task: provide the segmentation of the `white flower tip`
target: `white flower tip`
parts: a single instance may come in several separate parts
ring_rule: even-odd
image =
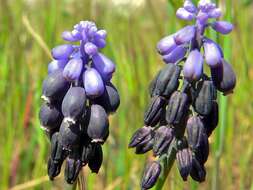
[[[75,124],[76,122],[73,118],[67,117],[65,117],[63,121],[66,122],[70,123],[71,124]]]
[[[104,140],[102,139],[92,139],[92,141],[90,142],[95,143],[104,143]]]
[[[49,98],[47,96],[43,95],[41,97],[42,101],[43,99],[46,103],[50,103],[51,102]]]

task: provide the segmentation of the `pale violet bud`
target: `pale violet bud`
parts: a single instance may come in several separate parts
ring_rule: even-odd
[[[214,30],[222,34],[226,34],[230,33],[233,29],[233,25],[231,23],[224,21],[215,21],[217,22],[213,22],[212,25],[211,25]]]
[[[209,39],[205,39],[203,44],[204,50],[204,54],[206,63],[211,67],[216,67],[221,63],[222,55],[220,51],[221,51],[215,42]]]
[[[210,0],[199,0],[198,4],[198,8],[202,8],[206,6],[206,5],[210,3]]]
[[[63,44],[65,45],[60,45],[53,48],[51,52],[52,55],[54,59],[68,59],[68,58],[72,53],[74,50],[73,46],[70,44]]]
[[[95,69],[91,68],[89,68],[84,72],[83,79],[85,91],[87,96],[91,98],[95,98],[101,96],[103,94],[104,90],[104,84],[102,79],[100,75]]]
[[[208,8],[211,10],[216,8],[216,4],[214,3],[210,3]]]
[[[173,35],[169,35],[171,36],[167,36],[161,39],[157,44],[157,48],[158,52],[162,55],[170,53],[171,51],[177,47],[174,39]]]
[[[82,40],[82,36],[80,32],[78,30],[74,29],[75,30],[71,30],[73,31],[71,32],[73,37],[79,40]]]
[[[106,45],[106,41],[102,38],[95,38],[93,42],[98,48],[104,48]]]
[[[183,8],[179,8],[176,13],[176,16],[180,19],[184,20],[188,20],[189,21],[194,19],[195,18],[195,14],[192,13]]]
[[[93,64],[94,68],[99,72],[104,81],[109,81],[112,77],[113,74],[115,70],[115,65],[111,60],[101,53],[97,53],[96,55],[92,56]]]
[[[202,75],[203,71],[203,57],[199,50],[195,49],[190,52],[186,61],[183,67],[183,73],[185,78],[189,81],[194,81],[199,80]]]
[[[198,11],[200,12],[198,13],[196,19],[197,17],[197,20],[200,24],[205,25],[207,22],[209,17],[208,14],[202,11]]]
[[[90,42],[87,42],[84,47],[85,51],[86,54],[87,52],[87,54],[92,56],[93,55],[97,54],[98,53],[98,49],[96,45]]]
[[[83,30],[82,29],[81,25],[79,24],[75,24],[73,28],[79,31]]]
[[[200,0],[198,4],[198,8],[202,10],[203,11],[207,12],[212,9],[215,8],[216,5],[213,3],[211,3],[211,0]]]
[[[197,8],[196,7],[192,2],[191,0],[185,0],[184,5],[183,5],[185,10],[186,10],[192,13],[196,13],[197,12]]]
[[[180,60],[184,57],[187,51],[185,47],[181,46],[179,46],[177,47],[168,54],[163,56],[163,61],[167,63],[175,63]]]
[[[216,8],[214,9],[213,9],[210,11],[208,13],[209,18],[219,18],[222,14],[222,12],[220,8]]]
[[[64,41],[74,42],[78,41],[78,39],[74,37],[70,31],[64,31],[61,36],[62,36],[62,39],[66,40]]]
[[[104,39],[107,37],[107,32],[104,30],[98,30],[95,35],[95,37],[98,37]]]
[[[82,59],[78,58],[74,58],[76,59],[72,59],[68,62],[63,71],[63,74],[64,78],[65,78],[70,81],[78,80],[81,74],[83,67],[83,63]]]
[[[58,70],[63,70],[68,61],[68,59],[64,60],[54,60],[48,64],[48,74],[52,73]]]
[[[194,38],[196,30],[195,26],[191,25],[189,26],[187,26],[178,31],[174,36],[174,39],[177,45],[179,45],[184,44],[189,42]]]
[[[92,26],[88,29],[87,35],[88,33],[88,37],[92,37],[96,34],[97,30],[97,29],[96,25]]]

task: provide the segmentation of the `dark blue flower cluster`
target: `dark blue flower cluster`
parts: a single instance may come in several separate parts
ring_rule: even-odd
[[[65,176],[65,180],[69,183],[74,183],[82,167],[87,164],[92,172],[98,173],[102,163],[103,158],[102,145],[106,140],[109,134],[109,124],[108,115],[116,111],[120,103],[120,98],[117,90],[110,81],[115,70],[114,62],[98,51],[106,46],[106,31],[97,29],[95,23],[88,21],[82,21],[76,25],[72,31],[66,31],[62,33],[62,38],[69,42],[79,42],[79,44],[68,44],[60,45],[52,49],[52,54],[53,60],[48,66],[48,75],[43,83],[43,87],[42,98],[44,102],[40,110],[39,116],[41,125],[48,135],[51,142],[51,153],[48,162],[48,174],[51,180],[55,178],[60,172],[63,161],[66,159]]]
[[[200,0],[197,7],[193,4],[191,0],[185,0],[183,7],[179,8],[176,14],[178,18],[185,20],[196,20],[195,24],[187,26],[173,34],[165,37],[158,42],[157,49],[163,60],[167,65],[161,69],[153,80],[150,85],[150,95],[152,99],[144,116],[144,126],[135,132],[130,142],[129,147],[136,148],[136,154],[143,154],[153,149],[153,154],[158,159],[148,164],[143,174],[142,183],[142,189],[148,189],[154,186],[163,168],[161,162],[165,156],[169,161],[176,158],[179,171],[183,180],[187,180],[189,174],[196,181],[201,182],[205,180],[206,172],[204,165],[208,158],[209,152],[209,143],[208,138],[216,127],[218,123],[218,112],[217,89],[225,95],[232,92],[236,84],[236,76],[230,64],[225,61],[221,47],[212,40],[205,36],[205,30],[210,27],[221,34],[227,34],[232,31],[233,25],[225,21],[216,21],[221,15],[221,10],[215,6],[217,5],[209,0]],[[211,75],[204,73],[204,62],[209,66]],[[173,158],[173,151],[175,156]]]

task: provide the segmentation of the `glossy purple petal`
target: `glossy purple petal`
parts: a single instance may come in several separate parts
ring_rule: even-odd
[[[92,55],[90,56],[97,54],[98,53],[98,49],[96,45],[90,42],[86,43],[84,48],[86,53],[89,55]]]
[[[195,18],[195,14],[192,13],[187,11],[187,10],[183,8],[179,8],[176,13],[176,16],[180,19],[184,20],[188,20],[189,21],[194,19]]]
[[[191,25],[192,26],[187,26],[178,31],[174,36],[174,39],[177,45],[179,45],[184,44],[189,42],[194,38],[196,29],[195,26]]]
[[[198,11],[200,12],[198,13],[196,19],[197,17],[197,20],[200,24],[205,25],[207,22],[209,17],[208,14],[202,11]]]
[[[65,45],[60,45],[53,48],[51,52],[54,59],[68,59],[68,58],[74,50],[73,46],[69,44],[63,44]]]
[[[97,30],[97,28],[94,24],[94,26],[92,26],[89,28],[87,33],[88,37],[92,37],[96,34]]]
[[[80,27],[83,29],[87,29],[88,25],[89,25],[89,21],[80,21]]]
[[[215,42],[209,39],[205,39],[203,45],[205,54],[204,52],[204,54],[206,63],[211,67],[216,67],[220,64],[221,64],[222,55],[220,51],[221,51],[218,46]]]
[[[74,42],[78,41],[78,39],[74,37],[70,31],[64,31],[61,36],[62,36],[62,39],[66,40],[64,41]]]
[[[216,7],[216,4],[215,3],[211,3],[211,0],[200,0],[198,4],[198,8],[203,11],[206,12],[208,12]]]
[[[157,44],[157,48],[158,52],[162,55],[170,53],[173,49],[177,47],[174,39],[173,35],[169,35],[171,36],[167,36],[161,39]]]
[[[197,8],[196,7],[192,2],[191,0],[185,0],[184,5],[183,5],[185,10],[186,10],[192,13],[196,13],[197,12]]]
[[[115,65],[111,60],[101,53],[98,53],[92,57],[93,63],[94,68],[99,72],[104,81],[107,81],[111,79],[113,74],[115,70]]]
[[[107,32],[104,30],[98,30],[95,35],[95,37],[98,37],[104,39],[107,37]]]
[[[163,56],[163,61],[167,63],[175,63],[180,60],[184,57],[187,51],[185,47],[181,46],[176,47],[173,51],[172,49],[172,52],[168,54]]]
[[[219,18],[222,14],[222,12],[220,8],[216,8],[214,9],[213,9],[210,11],[208,13],[209,18]]]
[[[79,24],[75,24],[73,28],[79,31],[83,30],[82,29],[81,25]]]
[[[61,70],[63,70],[66,65],[68,61],[69,60],[54,60],[48,64],[48,74],[52,73],[60,69]]]
[[[71,54],[70,59],[77,58],[81,58],[82,56],[81,52],[80,51],[80,50],[76,51],[75,51]]]
[[[63,74],[64,78],[65,78],[70,81],[78,80],[81,74],[83,67],[83,63],[82,59],[78,58],[74,58],[76,59],[72,59],[68,62],[63,71]]]
[[[202,75],[203,71],[203,57],[201,53],[196,49],[190,52],[186,61],[183,67],[183,73],[185,78],[189,81],[194,81],[199,80]]]
[[[224,21],[217,21],[212,23],[212,28],[216,31],[222,34],[226,34],[230,33],[233,29],[233,25],[231,23]]]
[[[84,72],[83,79],[85,91],[87,96],[91,98],[95,98],[101,96],[103,94],[104,90],[104,84],[102,79],[100,75],[95,69],[91,68],[89,68]]]
[[[71,31],[73,37],[79,40],[82,40],[82,34],[80,33],[81,32],[75,29],[73,31],[72,29],[72,33]]]
[[[98,48],[104,48],[106,45],[106,41],[104,39],[100,38],[95,38],[93,42]]]

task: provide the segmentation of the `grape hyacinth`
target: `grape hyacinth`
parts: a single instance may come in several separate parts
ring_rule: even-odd
[[[52,49],[52,55],[53,59],[48,66],[48,75],[43,83],[42,98],[45,101],[41,107],[39,115],[41,126],[50,138],[51,146],[51,150],[50,157],[48,161],[48,175],[52,181],[60,172],[64,160],[66,160],[65,171],[65,180],[71,184],[75,182],[82,167],[87,165],[93,173],[98,173],[102,164],[103,156],[102,146],[109,134],[109,121],[108,116],[116,111],[120,103],[120,98],[116,87],[110,82],[115,69],[115,63],[98,51],[106,46],[106,31],[98,29],[94,22],[86,21],[82,21],[75,25],[73,31],[66,31],[62,33],[62,38],[69,43],[58,46]]]
[[[144,116],[144,126],[136,131],[132,137],[129,144],[129,148],[136,148],[136,154],[143,154],[153,149],[154,160],[147,164],[145,171],[144,169],[141,185],[142,189],[148,189],[153,187],[158,179],[161,171],[169,171],[175,159],[177,161],[178,171],[185,182],[190,175],[193,180],[200,182],[204,182],[206,175],[205,162],[207,161],[209,153],[209,143],[208,138],[216,127],[218,123],[218,113],[217,90],[226,95],[232,92],[236,84],[236,77],[231,65],[225,59],[221,47],[215,42],[205,36],[206,29],[210,28],[222,34],[227,34],[231,32],[233,28],[232,24],[225,21],[216,21],[221,15],[221,11],[216,5],[209,0],[200,0],[196,7],[191,0],[185,0],[183,6],[177,10],[176,15],[179,19],[190,21],[194,20],[196,24],[187,26],[175,33],[165,37],[158,42],[157,49],[166,65],[165,67],[161,69],[152,81],[150,85],[150,92],[151,100]],[[210,75],[204,72],[204,62],[210,70]],[[162,179],[167,176],[160,176]]]

